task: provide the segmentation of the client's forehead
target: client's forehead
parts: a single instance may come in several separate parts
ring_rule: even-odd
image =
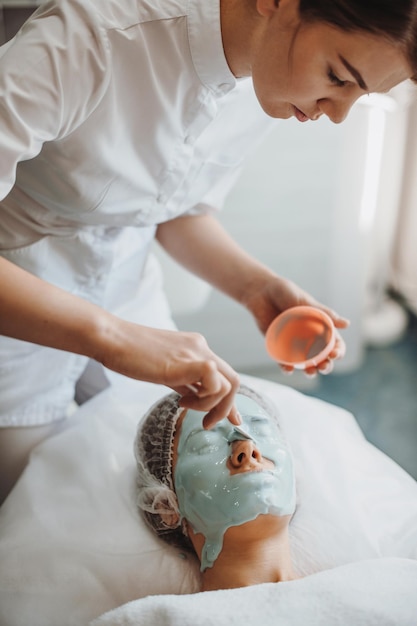
[[[227,436],[227,433],[232,430],[247,432],[248,435],[252,435],[257,432],[256,427],[253,425],[260,422],[271,424],[274,428],[274,435],[279,431],[279,427],[276,418],[271,414],[253,398],[238,392],[235,399],[236,406],[242,418],[242,425],[238,427],[233,426],[226,418],[220,422],[208,432],[217,432]],[[192,432],[204,431],[202,423],[204,417],[206,413],[184,409],[177,420],[173,442],[173,452],[175,458],[178,447],[178,444],[181,434],[188,435]],[[187,415],[186,433],[183,433],[183,423]]]
[[[246,417],[256,417],[254,416],[264,417],[268,419],[273,419],[273,416],[253,398],[242,394],[237,394],[235,402],[237,408],[243,419]]]

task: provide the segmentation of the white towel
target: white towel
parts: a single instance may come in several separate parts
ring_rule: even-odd
[[[264,584],[245,588],[198,593],[193,595],[180,595],[152,596],[127,603],[90,622],[90,626],[243,626],[373,626],[417,626],[417,561],[406,559],[384,558],[357,562],[321,572],[295,581],[275,584]]]

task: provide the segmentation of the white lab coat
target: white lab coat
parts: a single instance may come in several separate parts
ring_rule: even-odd
[[[44,3],[11,42],[1,48],[0,80],[0,253],[11,261],[65,289],[140,322],[143,302],[138,289],[157,224],[184,214],[198,214],[207,205],[220,208],[248,151],[260,140],[273,121],[260,110],[250,79],[236,81],[227,64],[220,39],[219,0],[53,0]],[[0,425],[44,423],[62,417],[73,395],[74,385],[86,365],[86,358],[0,337]]]

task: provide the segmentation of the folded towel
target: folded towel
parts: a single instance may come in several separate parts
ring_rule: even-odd
[[[304,624],[310,626],[417,626],[417,561],[407,559],[383,558],[357,562],[331,569],[294,581],[275,584],[265,584],[243,588],[199,593],[192,595],[179,595],[151,596],[127,603],[93,620],[89,626],[243,626],[257,625],[268,626],[300,626]]]

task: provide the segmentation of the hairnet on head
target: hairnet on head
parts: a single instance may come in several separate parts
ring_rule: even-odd
[[[177,420],[184,409],[177,404],[181,396],[174,392],[164,397],[153,405],[145,415],[139,424],[134,446],[138,472],[137,477],[137,504],[149,526],[160,536],[168,542],[185,547],[191,547],[188,539],[183,535],[179,510],[173,482],[172,467],[173,442]]]
[[[175,492],[172,468],[173,454],[173,442],[177,421],[184,409],[179,406],[180,395],[174,392],[164,397],[153,405],[145,415],[139,424],[134,446],[134,450],[138,468],[137,481],[137,504],[149,526],[162,538],[168,542],[188,549],[192,548],[191,543],[184,534],[181,523],[181,517]],[[274,406],[249,387],[241,385],[238,394],[250,397],[262,407],[274,420],[278,421],[277,413]]]

